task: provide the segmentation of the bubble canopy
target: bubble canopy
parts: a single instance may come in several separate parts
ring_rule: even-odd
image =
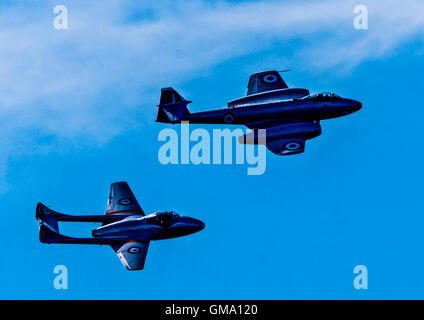
[[[165,211],[163,212],[156,212],[142,218],[140,219],[144,219],[150,223],[154,223],[153,224],[165,226],[170,224],[174,222],[181,216],[174,211]]]
[[[315,93],[307,96],[301,99],[312,101],[333,101],[341,99],[342,98],[333,92],[322,92],[320,93]]]

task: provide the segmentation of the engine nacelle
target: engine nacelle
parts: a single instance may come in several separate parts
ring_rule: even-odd
[[[270,103],[289,100],[298,99],[302,98],[309,95],[309,90],[300,88],[286,88],[284,89],[274,90],[255,94],[242,97],[232,101],[228,102],[228,107],[233,108],[242,107],[264,103]]]
[[[239,137],[239,143],[246,144],[264,144],[272,141],[275,140],[287,138],[301,138],[305,140],[311,139],[320,135],[321,133],[321,127],[319,123],[315,122],[300,122],[298,123],[293,123],[276,126],[265,129],[254,130],[245,135]],[[267,136],[265,141],[264,133]]]

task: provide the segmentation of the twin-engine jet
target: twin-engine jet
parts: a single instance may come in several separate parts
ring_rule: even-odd
[[[197,232],[203,229],[205,225],[202,221],[188,217],[183,217],[172,211],[164,212],[156,212],[146,215],[138,203],[131,190],[126,182],[118,182],[111,185],[107,207],[105,215],[85,215],[75,216],[58,213],[38,202],[36,209],[36,215],[40,228],[40,242],[45,243],[84,244],[110,245],[116,253],[127,270],[143,270],[148,248],[151,240],[159,240],[179,237]],[[91,222],[99,222],[103,225],[91,231],[93,238],[74,238],[59,234],[58,221]]]
[[[253,130],[247,134],[239,137],[239,142],[245,144],[265,144],[268,149],[277,155],[290,155],[304,152],[306,140],[319,136],[321,132],[320,120],[329,119],[348,115],[361,109],[362,105],[359,101],[343,98],[333,93],[324,93],[310,94],[309,90],[300,88],[289,88],[280,75],[278,71],[266,71],[251,75],[248,84],[247,96],[228,102],[228,108],[194,113],[190,113],[186,106],[192,102],[186,100],[172,88],[162,88],[157,118],[156,122],[171,123],[179,123],[186,120],[190,123],[244,125]]]

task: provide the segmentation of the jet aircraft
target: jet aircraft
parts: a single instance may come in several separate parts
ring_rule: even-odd
[[[239,142],[243,144],[265,144],[268,149],[278,155],[290,155],[304,152],[306,140],[319,136],[321,132],[320,120],[329,119],[344,116],[357,111],[363,107],[359,101],[340,97],[334,93],[322,93],[310,94],[309,89],[295,88],[289,88],[278,71],[265,71],[251,75],[248,84],[247,95],[229,102],[228,108],[194,113],[190,113],[186,105],[192,102],[186,100],[172,88],[162,88],[157,117],[156,121],[164,123],[179,123],[185,121],[198,124],[221,124],[244,125],[253,130],[245,135],[239,137]]]
[[[41,203],[36,204],[36,218],[39,223],[40,231],[39,238],[42,243],[85,244],[110,245],[117,255],[127,270],[143,270],[148,248],[151,240],[169,239],[191,234],[202,230],[205,226],[202,221],[188,217],[182,217],[173,211],[161,212],[156,212],[146,215],[138,203],[131,190],[126,182],[115,182],[111,186],[105,215],[82,215],[76,216],[63,214],[53,211]],[[61,235],[58,226],[58,221],[89,222],[99,222],[103,224],[92,231],[92,238],[77,238]]]

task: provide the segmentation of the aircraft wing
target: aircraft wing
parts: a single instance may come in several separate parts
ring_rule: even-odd
[[[144,212],[140,206],[130,188],[126,182],[118,182],[111,184],[108,201],[106,212],[105,215],[120,215],[124,214],[131,215],[140,215],[144,216]]]
[[[106,212],[106,216],[113,215],[140,215],[145,216],[144,212],[140,206],[130,188],[126,182],[119,182],[111,184],[108,201]],[[143,240],[132,240],[111,245],[112,248],[116,253],[122,263],[127,270],[143,270],[151,237],[150,232],[144,235]]]
[[[127,270],[142,270],[144,267],[150,241],[130,241],[128,242],[111,246],[116,253],[122,263]]]
[[[267,140],[266,146],[269,150],[278,155],[288,155],[302,153],[304,152],[305,144],[305,138],[301,137],[295,137],[291,138],[284,138],[270,141],[268,142]]]
[[[317,122],[298,122],[288,123],[259,122],[255,123],[250,123],[245,125],[253,130],[244,136],[239,137],[239,142],[249,144],[265,144],[266,141],[266,147],[272,152],[278,155],[290,155],[304,152],[306,140],[318,136],[321,132],[321,125]],[[263,135],[266,135],[266,140],[264,139]]]

